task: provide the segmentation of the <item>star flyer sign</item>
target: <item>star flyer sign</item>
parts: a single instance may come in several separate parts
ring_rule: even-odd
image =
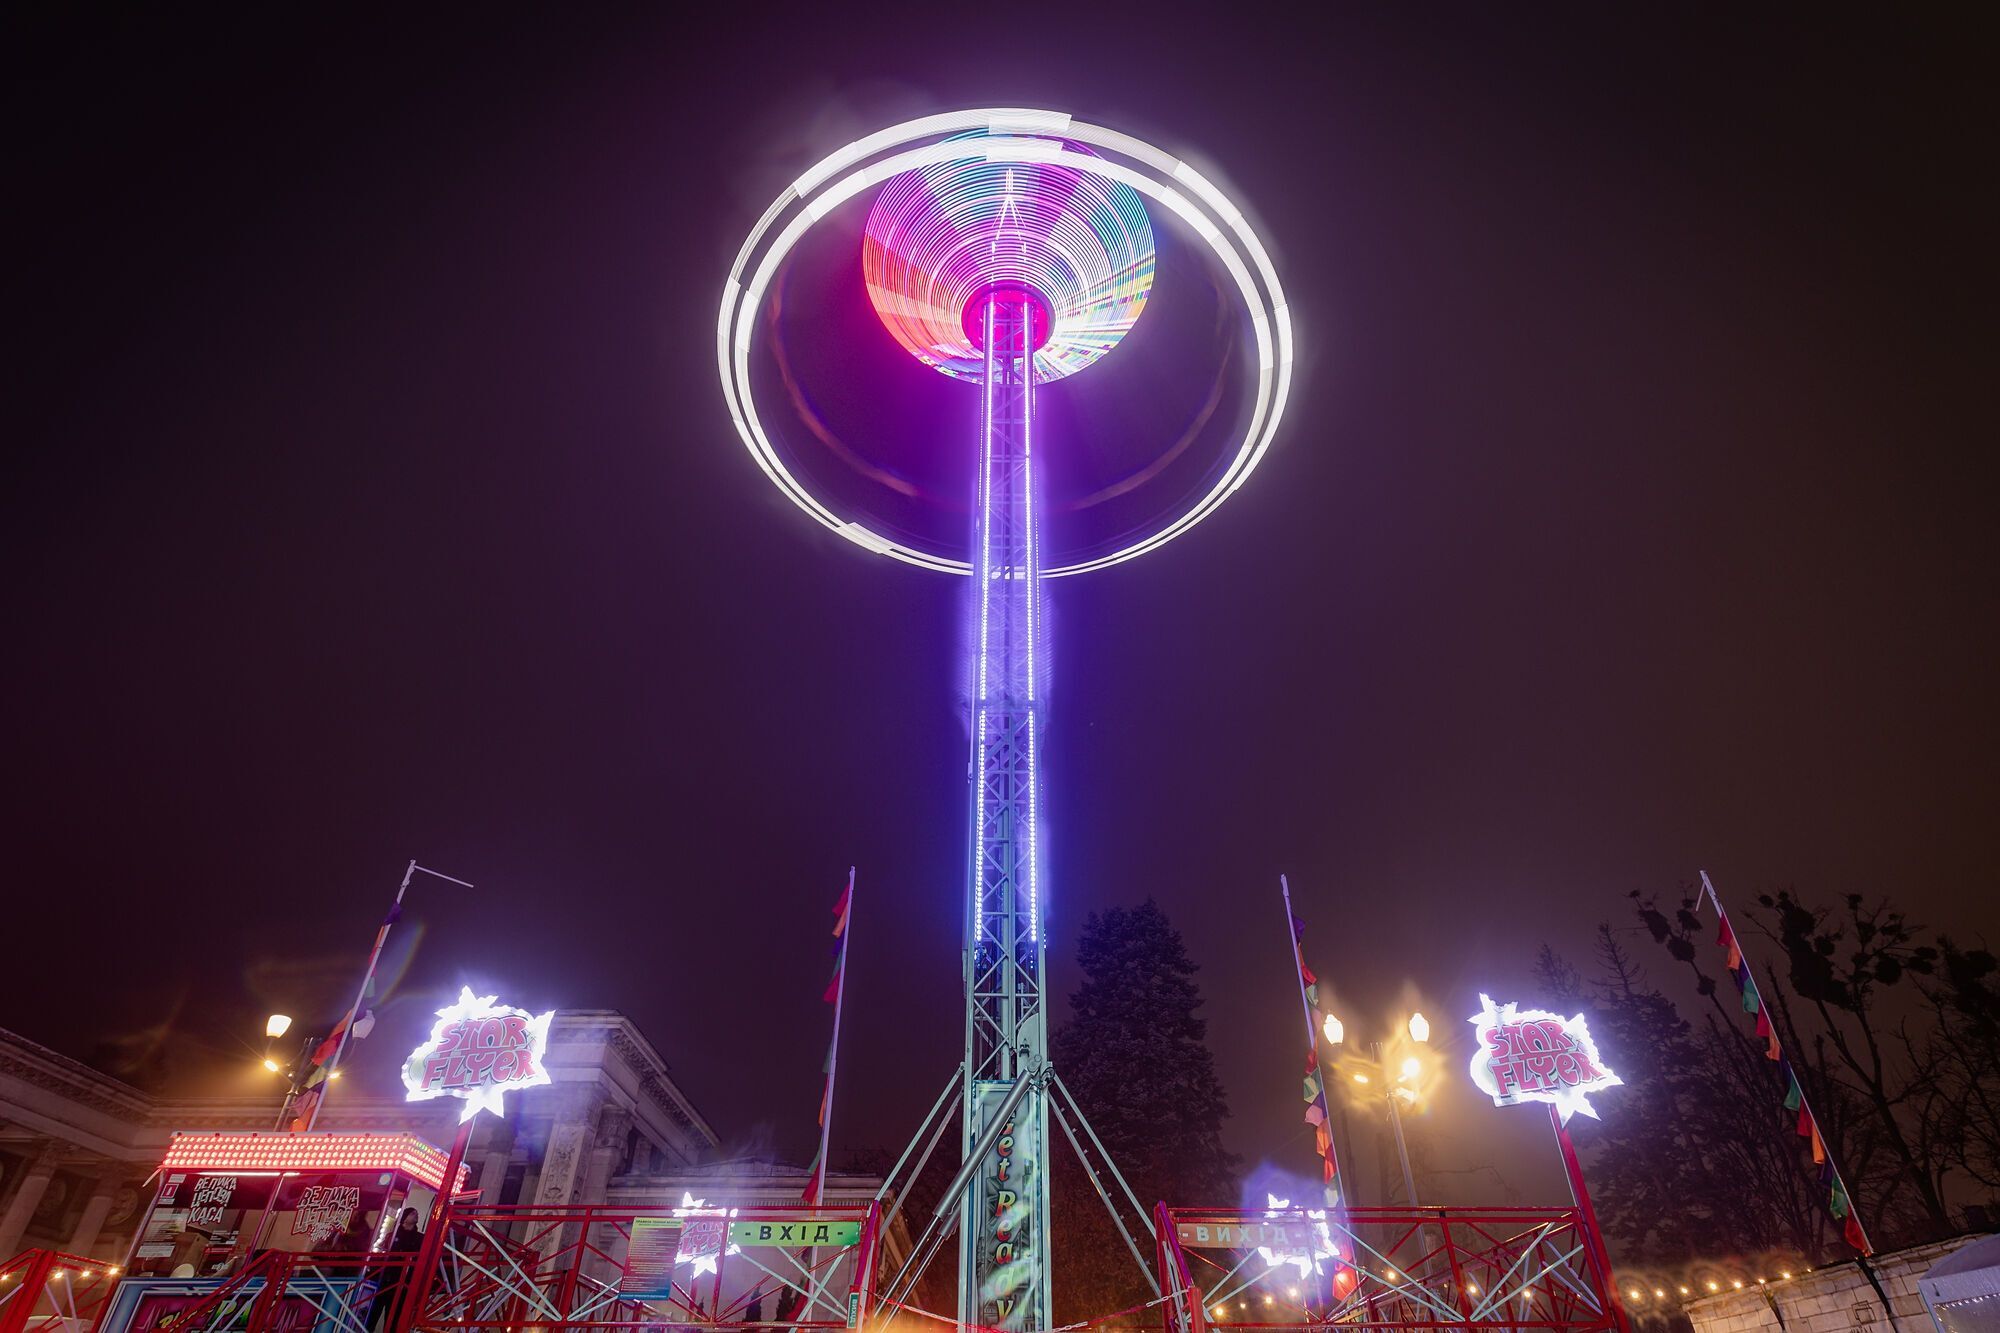
[[[504,1116],[503,1093],[552,1083],[544,1061],[553,1010],[536,1017],[524,1010],[498,1004],[496,996],[477,996],[463,986],[458,1002],[439,1010],[429,1039],[412,1052],[401,1074],[410,1102],[450,1096],[466,1101],[459,1123],[471,1120],[483,1108]]]
[[[1598,1118],[1587,1100],[1588,1093],[1623,1084],[1621,1079],[1605,1067],[1581,1014],[1568,1018],[1547,1011],[1518,1009],[1513,1003],[1497,1008],[1489,996],[1481,993],[1482,1011],[1469,1020],[1475,1027],[1478,1043],[1470,1068],[1471,1079],[1501,1107],[1535,1100],[1553,1104],[1565,1122],[1575,1112]]]

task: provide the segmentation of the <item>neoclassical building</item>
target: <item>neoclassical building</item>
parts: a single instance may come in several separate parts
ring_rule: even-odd
[[[514,1097],[505,1118],[481,1117],[466,1159],[483,1200],[498,1204],[610,1203],[638,1207],[673,1207],[687,1194],[737,1206],[792,1203],[805,1185],[802,1168],[772,1161],[718,1160],[720,1137],[674,1081],[657,1050],[627,1017],[609,1009],[558,1011],[545,1060],[554,1084]],[[0,1028],[0,1261],[28,1247],[54,1248],[112,1263],[121,1262],[149,1195],[147,1183],[175,1131],[271,1130],[278,1112],[275,1097],[199,1101],[151,1096],[82,1063]],[[460,1104],[450,1100],[413,1103],[356,1089],[329,1096],[317,1128],[330,1130],[409,1131],[442,1146],[452,1139]],[[827,1203],[862,1203],[875,1196],[879,1178],[834,1173],[827,1180]]]

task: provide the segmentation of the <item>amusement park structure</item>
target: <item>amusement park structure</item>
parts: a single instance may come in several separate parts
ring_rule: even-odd
[[[525,1328],[600,1333],[702,1328],[718,1333],[884,1328],[906,1310],[980,1333],[1039,1333],[1052,1328],[1049,1130],[1060,1129],[1151,1290],[1152,1300],[1115,1318],[1169,1333],[1335,1327],[1367,1333],[1629,1333],[1571,1154],[1575,1208],[1352,1207],[1327,1148],[1324,1198],[1214,1208],[1143,1204],[1130,1189],[1049,1059],[1047,1008],[1048,849],[1042,819],[1049,635],[1042,582],[1129,561],[1188,531],[1238,489],[1266,454],[1283,413],[1293,365],[1291,320],[1269,257],[1237,207],[1191,165],[1128,135],[1044,111],[999,108],[925,117],[858,139],[807,170],[765,212],[740,250],[723,295],[715,349],[732,420],[762,471],[816,521],[873,553],[970,579],[976,622],[968,656],[968,832],[963,887],[964,1057],[873,1200],[783,1206],[693,1198],[638,1207],[540,1197],[507,1204],[479,1197],[462,1169],[472,1116],[510,1092],[544,1086],[548,1021],[465,991],[403,1068],[410,1097],[457,1096],[467,1103],[450,1153],[406,1135],[227,1133],[176,1136],[123,1266],[43,1249],[0,1261],[0,1333],[287,1333],[498,1333]],[[969,387],[964,420],[972,462],[972,522],[963,544],[904,538],[778,446],[758,409],[754,351],[786,259],[815,225],[850,202],[860,210],[864,286],[883,327],[916,360]],[[1237,436],[1148,520],[1103,543],[1056,550],[1043,530],[1050,454],[1076,444],[1037,432],[1037,396],[1114,351],[1145,309],[1156,278],[1154,215],[1170,219],[1243,306],[1241,362],[1250,399]],[[1314,992],[1285,890],[1307,1040],[1307,1122],[1325,1123]],[[917,1280],[954,1235],[959,1241],[956,1320],[915,1309]],[[954,1137],[958,1167],[928,1217],[898,1217],[908,1182]],[[1490,1032],[1534,1029],[1520,1049],[1540,1059],[1561,1017],[1487,1004],[1482,1051],[1503,1050]],[[1593,1085],[1615,1084],[1575,1019]],[[431,1219],[414,1248],[389,1235],[422,1211]],[[1516,1073],[1489,1088],[1498,1103],[1530,1098]]]
[[[734,421],[761,468],[802,508],[838,533],[879,554],[973,578],[977,637],[970,657],[968,879],[962,961],[965,1010],[963,1058],[928,1139],[933,1149],[957,1111],[960,1170],[890,1295],[902,1294],[955,1230],[959,1238],[959,1322],[1031,1330],[1051,1325],[1049,1158],[1051,1114],[1078,1151],[1139,1266],[1155,1278],[1103,1177],[1118,1184],[1140,1227],[1151,1224],[1048,1061],[1046,919],[1048,878],[1041,824],[1047,623],[1041,609],[1043,578],[1087,572],[1135,557],[1186,531],[1242,484],[1271,443],[1289,386],[1292,350],[1288,310],[1268,256],[1236,206],[1189,164],[1129,136],[1046,111],[997,108],[927,117],[858,140],[813,167],[773,204],[745,244],[725,289],[718,335],[719,366]],[[751,386],[750,350],[775,270],[814,221],[875,186],[862,247],[867,293],[888,332],[917,360],[977,389],[973,521],[964,556],[894,540],[814,493],[788,466],[765,430]],[[1143,311],[1154,281],[1156,245],[1146,200],[1165,209],[1208,246],[1241,295],[1255,352],[1255,397],[1246,432],[1184,504],[1115,548],[1052,563],[1041,538],[1043,455],[1065,443],[1037,438],[1037,390],[1086,369],[1116,347]]]

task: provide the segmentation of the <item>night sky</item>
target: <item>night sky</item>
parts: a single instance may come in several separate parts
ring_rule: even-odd
[[[408,857],[479,885],[417,884],[395,993],[373,1044],[400,1055],[461,979],[532,1005],[622,1008],[647,1029],[689,1094],[732,1143],[807,1156],[824,1041],[827,910],[850,864],[860,866],[837,1144],[900,1146],[957,1059],[964,791],[960,582],[871,557],[813,525],[765,482],[732,433],[713,367],[714,306],[736,246],[776,190],[822,153],[894,119],[967,105],[1044,105],[1138,134],[1212,168],[1251,212],[1281,268],[1302,342],[1284,433],[1253,482],[1191,536],[1136,564],[1050,587],[1057,659],[1048,773],[1055,987],[1068,992],[1074,936],[1088,910],[1157,897],[1199,961],[1237,1152],[1309,1171],[1298,1100],[1299,1022],[1276,886],[1289,873],[1315,963],[1358,1036],[1415,1003],[1453,1034],[1483,988],[1527,1000],[1540,941],[1582,955],[1592,927],[1709,869],[1725,893],[1882,894],[1959,935],[2000,934],[1991,864],[1995,769],[1990,79],[1977,37],[1932,14],[1616,7],[1345,6],[1309,29],[1273,10],[1086,7],[998,23],[987,10],[718,7],[693,28],[668,8],[509,7],[290,16],[10,17],[9,311],[7,939],[0,1022],[72,1054],[151,1050],[176,1087],[246,1091],[264,1012],[333,1015]],[[1492,1111],[1455,1075],[1423,1152],[1499,1170],[1537,1203],[1556,1177],[1508,1160],[1533,1113]],[[896,361],[857,286],[825,310],[876,361]],[[897,361],[874,380],[915,401],[952,403],[933,373]],[[970,413],[920,422],[947,451],[969,438]]]

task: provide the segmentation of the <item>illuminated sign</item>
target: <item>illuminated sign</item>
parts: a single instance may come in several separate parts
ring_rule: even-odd
[[[731,1221],[728,1228],[728,1240],[738,1246],[774,1246],[797,1247],[809,1246],[850,1247],[859,1244],[861,1227],[859,1220],[826,1220],[803,1218],[787,1218],[752,1221]]]
[[[1519,1009],[1512,1003],[1497,1008],[1489,996],[1481,994],[1482,1011],[1468,1020],[1474,1025],[1479,1045],[1470,1064],[1471,1079],[1501,1107],[1535,1100],[1554,1104],[1564,1120],[1577,1111],[1596,1119],[1596,1113],[1587,1100],[1588,1093],[1623,1084],[1603,1063],[1582,1014],[1567,1018],[1551,1012]]]
[[[187,1172],[268,1174],[305,1171],[402,1172],[436,1189],[442,1183],[447,1155],[413,1135],[352,1132],[327,1133],[227,1132],[208,1134],[174,1133],[160,1168],[167,1174],[160,1198],[171,1199]],[[469,1170],[461,1165],[458,1185],[464,1189]]]
[[[468,1121],[483,1108],[503,1115],[503,1093],[551,1083],[544,1060],[553,1011],[537,1016],[520,1009],[497,1004],[497,996],[478,997],[464,987],[458,1002],[439,1010],[429,1039],[412,1052],[401,1074],[410,1102],[449,1096],[465,1100],[461,1123]]]

